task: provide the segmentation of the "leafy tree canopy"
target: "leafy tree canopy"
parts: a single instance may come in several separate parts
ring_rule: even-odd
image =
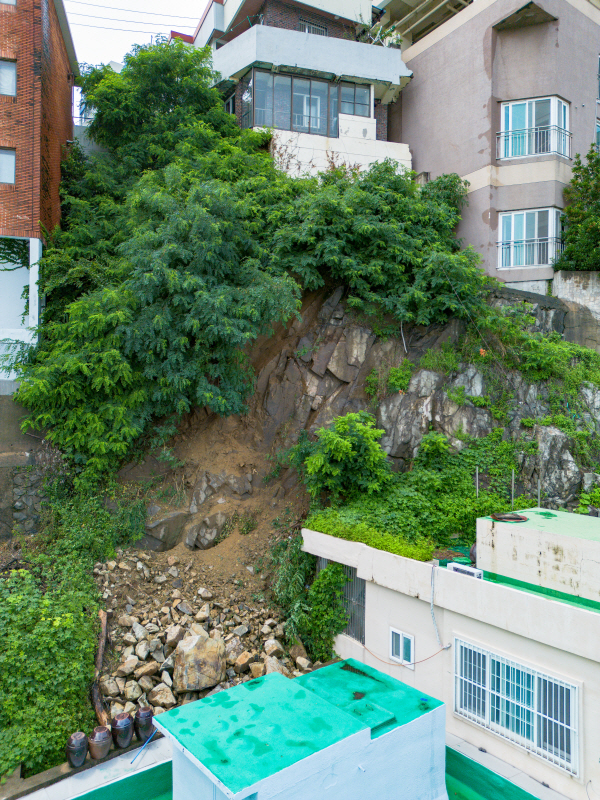
[[[563,232],[564,251],[556,261],[554,266],[556,270],[568,270],[593,271],[600,270],[600,154],[594,144],[583,161],[578,153],[574,160],[572,180],[563,192],[567,205],[563,218],[564,234]]]
[[[169,421],[195,406],[205,406],[220,414],[240,413],[252,388],[247,348],[275,322],[287,320],[296,312],[302,291],[333,281],[347,285],[350,304],[365,313],[384,313],[399,322],[413,320],[424,325],[451,315],[470,316],[483,302],[486,280],[471,249],[460,251],[454,232],[467,189],[457,176],[444,176],[421,189],[391,161],[380,164],[363,173],[337,169],[319,177],[293,179],[276,169],[268,150],[269,134],[239,129],[213,85],[208,51],[161,42],[134,50],[118,75],[106,66],[88,70],[83,77],[84,105],[95,114],[88,133],[105,151],[88,158],[75,146],[64,164],[62,229],[55,231],[42,263],[40,287],[48,302],[37,350],[14,356],[21,383],[18,399],[31,411],[29,425],[48,428],[50,440],[95,479],[126,456],[133,442],[159,417],[166,421],[163,433],[173,429]]]

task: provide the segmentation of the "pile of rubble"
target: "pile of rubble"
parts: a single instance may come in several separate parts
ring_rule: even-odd
[[[167,574],[154,574],[147,565],[148,555],[138,552],[136,556],[95,566],[98,582],[109,585],[111,574],[135,570],[150,581],[155,591],[144,603],[127,604],[122,611],[115,610],[116,623],[110,633],[116,660],[111,671],[100,678],[100,689],[112,717],[121,712],[135,713],[138,707],[152,707],[155,714],[229,688],[234,685],[276,671],[290,678],[310,671],[313,667],[301,643],[294,644],[287,652],[283,645],[285,626],[263,602],[254,603],[217,599],[210,588],[200,584],[198,577],[186,580],[185,594],[172,584],[181,584],[177,556],[170,556]]]

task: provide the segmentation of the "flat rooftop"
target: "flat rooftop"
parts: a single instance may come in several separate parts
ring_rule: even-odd
[[[535,507],[515,512],[528,517],[527,522],[501,523],[514,525],[520,528],[532,528],[543,531],[552,535],[558,535],[598,542],[600,542],[600,518],[584,515]]]
[[[171,736],[230,790],[236,793],[360,731],[370,730],[372,739],[405,724],[444,704],[351,658],[292,680],[275,673],[241,684],[227,691],[173,709],[160,715],[155,721],[162,731]]]

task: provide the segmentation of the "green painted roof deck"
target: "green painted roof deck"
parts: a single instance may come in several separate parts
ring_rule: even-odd
[[[428,696],[409,686],[361,663],[349,659],[298,677],[295,681],[315,694],[326,699],[330,703],[363,721],[371,730],[371,737],[376,738],[397,727],[402,726],[444,704],[440,701]]]
[[[446,784],[450,800],[537,800],[533,796],[499,775],[478,764],[457,751],[446,747]],[[131,775],[115,783],[108,784],[82,796],[79,800],[172,800],[172,765],[170,761],[158,766]]]
[[[231,791],[236,793],[360,731],[370,730],[373,739],[444,704],[350,658],[293,680],[276,673],[241,684],[229,690],[165,712],[156,721],[161,730],[169,734]]]
[[[516,511],[516,513],[529,517],[526,522],[502,523],[515,525],[521,528],[532,528],[552,534],[593,541],[600,542],[600,518],[560,511],[549,510],[537,507]]]

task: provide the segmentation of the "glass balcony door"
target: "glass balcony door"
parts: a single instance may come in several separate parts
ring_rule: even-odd
[[[544,266],[552,264],[561,249],[561,213],[559,209],[545,209],[521,211],[502,214],[500,218],[499,268],[509,268],[533,266]]]
[[[498,136],[498,145],[497,152],[498,158],[515,158],[550,153],[555,153],[570,157],[570,134],[568,128],[568,105],[558,98],[542,98],[533,100],[527,100],[505,103],[502,108],[502,129]]]

